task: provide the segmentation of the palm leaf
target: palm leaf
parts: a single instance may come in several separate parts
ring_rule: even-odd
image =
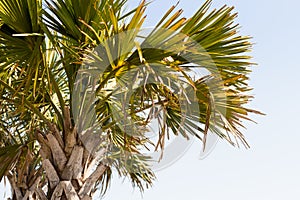
[[[21,154],[22,150],[21,145],[11,145],[9,146],[0,148],[0,182],[2,179],[9,171],[11,169],[15,166],[18,161],[18,159]]]

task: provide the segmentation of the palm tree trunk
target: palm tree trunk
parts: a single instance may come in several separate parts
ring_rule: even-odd
[[[89,137],[79,138],[77,133],[76,128],[70,126],[70,119],[69,110],[65,108],[65,113],[64,134],[60,133],[55,125],[50,125],[50,132],[45,135],[38,131],[36,131],[36,138],[41,147],[39,151],[40,156],[42,159],[42,173],[35,173],[36,175],[29,180],[28,178],[25,180],[21,186],[18,182],[17,177],[10,176],[8,177],[12,190],[12,200],[65,200],[91,200],[96,184],[101,178],[108,168],[101,160],[105,152],[104,148],[96,153],[89,150],[97,146],[99,141]],[[81,142],[83,138],[85,141]],[[26,174],[30,173],[28,170]]]

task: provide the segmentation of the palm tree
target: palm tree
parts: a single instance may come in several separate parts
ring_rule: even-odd
[[[152,145],[158,150],[163,150],[169,134],[181,135],[188,139],[195,136],[205,143],[208,130],[234,145],[241,143],[249,147],[240,129],[244,120],[252,120],[246,115],[260,112],[244,107],[252,97],[247,92],[252,89],[247,84],[251,64],[250,57],[245,54],[251,49],[250,37],[237,34],[238,25],[234,24],[236,14],[232,12],[233,8],[225,6],[217,10],[209,11],[211,0],[207,0],[199,10],[189,19],[181,17],[182,10],[175,11],[175,6],[171,7],[151,32],[144,37],[140,34],[145,17],[144,13],[148,4],[144,0],[133,10],[124,10],[127,0],[1,0],[0,5],[0,169],[0,180],[7,177],[12,189],[12,199],[20,200],[35,199],[91,199],[96,190],[100,187],[102,193],[106,192],[114,169],[121,176],[130,178],[133,184],[142,190],[146,187],[151,186],[155,177],[147,161],[152,158],[143,154],[142,150]],[[158,140],[154,143],[146,134],[148,125],[155,119],[159,122]],[[204,69],[209,72],[206,76],[194,78],[191,74],[196,69]],[[138,81],[143,82],[137,88],[133,85]]]

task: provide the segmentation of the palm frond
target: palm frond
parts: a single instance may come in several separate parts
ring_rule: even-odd
[[[15,145],[12,145],[4,147],[0,147],[0,182],[4,176],[8,173],[10,169],[14,167],[18,161],[18,159],[20,155],[22,152],[22,145],[17,144],[13,144]]]

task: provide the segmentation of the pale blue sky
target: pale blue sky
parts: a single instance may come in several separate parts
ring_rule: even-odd
[[[300,106],[299,102],[300,96],[299,88],[300,84],[300,68],[298,60],[300,51],[300,14],[299,10],[300,1],[294,0],[281,1],[277,0],[254,0],[250,1],[240,0],[214,0],[213,7],[219,7],[226,4],[235,6],[235,11],[239,12],[238,22],[243,26],[240,31],[244,34],[251,35],[255,44],[253,48],[253,60],[259,64],[253,68],[250,84],[255,88],[252,92],[256,97],[250,106],[268,114],[264,117],[253,116],[259,124],[247,123],[248,128],[245,133],[251,146],[251,150],[235,149],[224,142],[220,141],[213,152],[205,160],[199,160],[200,143],[195,142],[191,148],[183,158],[168,168],[157,173],[158,180],[154,183],[154,187],[145,191],[142,198],[138,190],[133,190],[129,182],[120,180],[115,176],[105,200],[155,200],[165,199],[180,200],[184,199],[195,200],[278,200],[286,199],[291,200],[300,200],[300,132],[297,125],[300,121]],[[148,8],[147,26],[153,26],[162,15],[171,5],[176,4],[177,0],[155,0]],[[177,8],[183,8],[186,16],[190,16],[205,0],[182,0]],[[4,196],[0,188],[0,200]]]

